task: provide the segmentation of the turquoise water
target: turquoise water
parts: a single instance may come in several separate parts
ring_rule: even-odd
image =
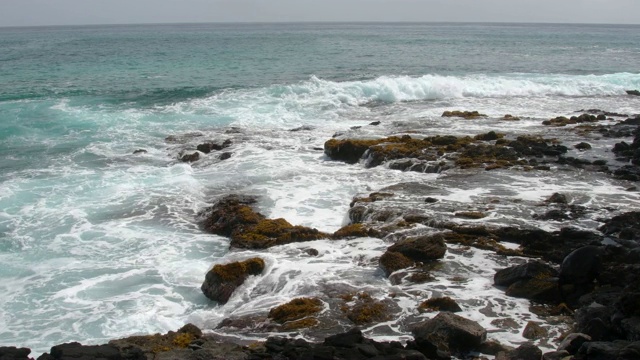
[[[624,89],[640,89],[640,27],[603,25],[431,24],[188,24],[178,25],[0,28],[0,247],[0,344],[27,345],[41,352],[63,341],[101,342],[117,336],[171,330],[189,321],[208,326],[242,307],[238,303],[216,308],[198,290],[207,268],[228,254],[226,240],[199,232],[196,213],[217,196],[234,191],[262,194],[262,212],[331,232],[342,225],[352,195],[399,180],[381,170],[365,173],[326,161],[315,149],[336,132],[378,120],[388,122],[437,117],[443,109],[466,108],[497,115],[514,112],[538,120],[591,107],[639,113],[638,102],[625,96]],[[210,157],[190,166],[176,159],[204,139],[234,139],[234,157],[227,164]],[[200,132],[173,142],[165,140],[166,136]],[[311,126],[311,132],[293,133],[286,131],[304,125]],[[146,148],[147,154],[133,156],[133,150]]]

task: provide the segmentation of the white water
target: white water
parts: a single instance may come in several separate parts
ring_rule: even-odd
[[[228,252],[226,239],[199,231],[195,214],[224,193],[246,193],[260,195],[259,211],[268,216],[330,232],[345,224],[349,203],[355,194],[372,192],[399,182],[419,181],[448,183],[444,176],[407,173],[329,161],[318,148],[337,131],[350,136],[376,137],[420,128],[423,134],[473,134],[494,130],[513,133],[540,132],[551,137],[561,130],[541,127],[541,120],[593,107],[616,112],[640,113],[639,100],[623,95],[625,89],[640,87],[640,74],[619,74],[600,76],[544,76],[515,74],[507,76],[472,75],[465,77],[383,77],[368,81],[337,83],[314,78],[299,84],[223,92],[210,97],[149,109],[79,106],[70,101],[39,103],[73,130],[42,143],[46,149],[70,148],[63,155],[43,154],[43,167],[32,166],[6,174],[0,188],[0,343],[30,347],[39,354],[55,344],[73,340],[99,344],[112,338],[174,330],[188,321],[210,329],[227,316],[266,312],[269,308],[300,295],[321,295],[328,284],[341,283],[385,298],[391,291],[407,294],[396,299],[405,317],[417,316],[415,306],[435,292],[458,299],[466,315],[492,330],[491,322],[478,311],[486,305],[474,299],[497,299],[492,306],[501,316],[515,319],[522,327],[531,316],[526,301],[508,298],[492,285],[493,270],[508,265],[485,251],[463,250],[448,253],[444,263],[469,280],[461,287],[451,281],[451,272],[442,272],[435,284],[392,286],[377,268],[376,260],[389,244],[377,239],[293,244],[260,252]],[[573,193],[584,203],[627,209],[638,206],[638,193],[624,191],[630,184],[601,177],[576,177],[574,173],[539,177],[517,172],[505,177],[504,187],[458,182],[439,198],[457,205],[480,203],[501,191],[531,207],[557,191]],[[256,255],[266,257],[268,266],[264,276],[249,280],[224,307],[209,302],[198,289],[211,265]],[[206,139],[232,140],[233,158],[220,162],[213,153],[192,165],[177,162],[177,156]],[[491,117],[471,122],[439,117],[443,110],[477,110]],[[398,332],[392,336],[374,326],[364,329],[377,339],[408,338],[408,331],[387,323]],[[487,221],[508,222],[520,209],[500,205]],[[164,136],[199,131],[201,135],[182,143],[165,143]],[[519,333],[497,332],[490,336],[512,345],[522,341]],[[596,212],[576,226],[593,227],[595,217],[609,214]],[[496,119],[507,113],[523,117],[520,122],[503,122]],[[307,246],[320,250],[317,259],[300,256]],[[314,130],[293,132],[287,130],[303,125],[312,125]],[[551,231],[561,224],[533,223]],[[10,144],[40,139],[8,138]],[[136,148],[147,148],[148,154],[131,155]],[[616,140],[601,146],[603,154]],[[380,127],[366,126],[373,121],[382,121]],[[92,127],[82,128],[83,122],[92,122]]]

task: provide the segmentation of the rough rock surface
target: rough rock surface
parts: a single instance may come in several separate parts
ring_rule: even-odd
[[[260,258],[253,258],[240,262],[234,262],[226,264],[219,264],[214,266],[207,274],[201,288],[202,292],[210,299],[223,304],[227,302],[237,287],[243,284],[246,279],[252,275],[257,275],[261,274],[265,266],[264,260]]]
[[[454,354],[462,354],[478,348],[486,339],[487,331],[477,323],[449,312],[441,312],[435,317],[415,326],[413,330],[416,348],[430,358],[443,358],[447,359]]]

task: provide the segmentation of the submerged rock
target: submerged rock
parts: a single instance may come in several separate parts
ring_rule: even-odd
[[[452,299],[449,297],[440,297],[436,298],[433,298],[426,300],[419,305],[418,309],[422,311],[440,311],[457,312],[461,312],[462,308]]]
[[[227,302],[237,287],[243,284],[246,279],[252,275],[260,275],[264,269],[265,264],[263,259],[255,257],[241,262],[234,262],[222,265],[222,264],[215,265],[207,274],[204,282],[201,287],[202,292],[210,299],[223,304]]]

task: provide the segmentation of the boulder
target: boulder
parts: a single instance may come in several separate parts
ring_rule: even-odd
[[[43,354],[39,359],[72,360],[86,360],[90,359],[103,360],[146,360],[146,356],[140,348],[136,347],[130,347],[122,349],[113,345],[85,345],[75,342],[53,346],[50,351],[50,354]]]
[[[183,162],[189,162],[189,163],[197,161],[200,159],[200,154],[199,152],[195,152],[191,154],[186,154],[181,157],[180,160]]]
[[[626,348],[630,342],[617,340],[619,341],[607,342],[598,341],[590,342],[585,342],[579,349],[576,355],[576,357],[580,359],[597,360],[603,360],[620,359],[619,356],[622,350]]]
[[[32,359],[28,356],[32,351],[28,348],[4,347],[0,346],[0,360],[28,360]]]
[[[529,321],[525,327],[522,334],[524,338],[532,340],[536,340],[548,337],[548,333],[547,329],[541,326],[537,322]]]
[[[338,160],[353,164],[353,163],[357,163],[370,146],[374,145],[380,142],[379,140],[343,140],[331,139],[324,143],[325,154],[330,158],[334,160]]]
[[[601,271],[602,267],[600,256],[603,248],[596,246],[585,246],[575,250],[565,257],[561,265],[559,275],[559,286],[563,289],[565,285],[573,285],[576,296],[580,296],[590,291],[592,288],[593,281],[597,278]]]
[[[628,95],[639,96],[640,96],[640,91],[638,90],[626,90],[626,92]]]
[[[202,292],[210,299],[223,304],[227,302],[237,287],[243,284],[246,279],[252,275],[257,275],[261,274],[265,266],[264,260],[256,257],[240,262],[234,262],[222,265],[222,264],[215,265],[207,274],[204,282],[201,287]]]
[[[462,354],[479,348],[482,343],[486,340],[487,331],[476,322],[459,316],[449,312],[441,312],[432,319],[423,322],[416,325],[412,331],[417,349],[429,358],[448,359],[453,354]]]
[[[534,345],[530,343],[525,343],[514,349],[505,353],[500,354],[496,356],[496,360],[540,360],[542,357],[542,352],[539,348]]]
[[[440,297],[436,298],[433,298],[426,300],[419,305],[418,309],[421,311],[440,311],[457,312],[461,312],[462,308],[452,299],[449,297]]]
[[[592,339],[589,335],[581,333],[571,333],[562,340],[557,349],[559,351],[566,351],[572,355],[577,353],[577,352],[583,344],[592,340]]]
[[[547,302],[554,302],[558,299],[557,282],[557,271],[553,268],[541,262],[535,261],[521,265],[515,266],[500,270],[494,275],[494,284],[498,286],[507,286],[506,294],[510,296],[524,298],[536,301]]]
[[[387,251],[379,258],[379,264],[380,268],[385,272],[385,276],[389,277],[392,273],[398,270],[414,266],[415,262],[399,252]]]
[[[395,244],[388,248],[388,251],[401,253],[413,261],[425,262],[442,258],[446,252],[446,246],[443,236],[436,234],[438,235],[425,236],[408,237],[397,242]]]

